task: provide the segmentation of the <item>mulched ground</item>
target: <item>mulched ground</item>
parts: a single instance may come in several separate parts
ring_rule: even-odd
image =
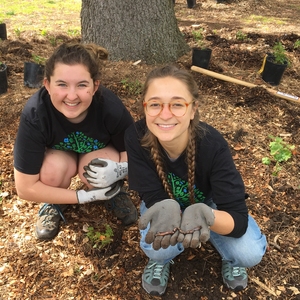
[[[249,197],[247,201],[250,211],[268,238],[269,248],[261,263],[249,270],[249,285],[243,292],[234,293],[223,286],[221,275],[221,259],[209,242],[200,249],[188,249],[174,260],[167,291],[162,300],[183,299],[189,300],[200,299],[300,299],[300,236],[299,231],[300,169],[299,165],[300,151],[300,105],[279,98],[270,94],[264,87],[272,88],[299,97],[300,49],[294,49],[293,45],[299,38],[299,5],[296,0],[289,1],[289,6],[279,0],[258,2],[254,0],[244,1],[232,1],[226,4],[217,4],[211,0],[200,1],[194,10],[186,9],[186,1],[176,1],[175,9],[180,28],[189,44],[193,46],[192,34],[193,24],[200,24],[204,30],[207,42],[213,51],[209,70],[256,84],[254,89],[220,80],[192,71],[201,91],[202,103],[200,108],[201,118],[217,128],[228,141],[236,164],[243,177]],[[46,57],[54,48],[45,37],[25,33],[18,39],[10,32],[7,40],[0,42],[0,60],[6,63],[9,69],[9,89],[7,93],[0,95],[0,107],[1,193],[3,200],[0,209],[0,299],[157,299],[146,294],[141,287],[141,275],[148,260],[139,248],[139,234],[137,226],[124,227],[101,204],[73,205],[66,213],[67,224],[62,224],[60,233],[53,241],[43,242],[35,240],[34,229],[39,205],[19,199],[15,192],[12,162],[12,152],[20,114],[25,103],[35,90],[23,85],[23,65],[33,53]],[[138,118],[138,96],[132,87],[137,80],[142,83],[148,71],[154,67],[142,63],[135,65],[130,62],[108,62],[104,65],[103,84],[119,95],[134,117]],[[261,66],[263,57],[276,41],[281,41],[286,47],[292,65],[286,70],[279,86],[272,87],[265,83],[257,72]],[[291,159],[281,165],[282,169],[274,176],[274,162],[269,166],[262,164],[261,159],[270,155],[270,135],[281,137],[289,144],[296,146]],[[106,224],[113,229],[113,241],[104,248],[93,248],[93,244],[87,239],[87,229],[90,225],[98,232],[104,233]],[[262,21],[242,22],[254,14],[274,17],[274,23],[266,27]],[[183,68],[191,69],[191,51],[176,62]],[[72,39],[58,31],[53,33],[61,43]],[[248,37],[243,41],[236,39],[237,33],[242,30]],[[135,193],[130,191],[134,203],[138,206],[139,200]],[[75,177],[72,188],[81,185]],[[285,24],[277,22],[280,17],[284,18]]]

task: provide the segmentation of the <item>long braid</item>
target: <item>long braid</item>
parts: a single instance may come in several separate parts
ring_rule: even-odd
[[[188,131],[192,131],[189,135],[189,139],[187,147],[186,156],[187,154],[186,158],[188,169],[188,187],[190,204],[194,204],[195,202],[194,188],[195,178],[195,161],[196,145],[195,130],[192,130],[191,125]]]
[[[159,148],[159,144],[157,139],[149,130],[145,135],[142,140],[142,145],[147,148],[150,149],[151,157],[151,158],[155,165],[157,173],[160,179],[165,190],[168,194],[170,198],[170,199],[174,199],[174,196],[168,183],[167,177],[164,169],[164,163]]]

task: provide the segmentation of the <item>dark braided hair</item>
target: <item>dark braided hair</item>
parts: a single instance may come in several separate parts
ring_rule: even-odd
[[[178,79],[186,85],[192,96],[194,101],[197,102],[199,97],[198,94],[198,87],[192,76],[188,71],[180,69],[173,65],[169,65],[152,70],[147,77],[142,93],[142,99],[144,99],[148,89],[153,80],[160,78],[171,77]],[[189,199],[191,204],[195,203],[194,194],[195,168],[196,136],[204,133],[204,129],[200,127],[199,118],[199,112],[196,108],[195,116],[190,122],[189,129],[188,127],[189,135],[188,144],[186,150],[186,161],[188,168],[188,183]],[[168,194],[170,198],[175,199],[171,188],[168,182],[164,162],[162,156],[162,151],[158,139],[148,130],[147,130],[141,141],[142,146],[148,149],[150,149],[151,157],[156,167],[156,170],[165,190]]]

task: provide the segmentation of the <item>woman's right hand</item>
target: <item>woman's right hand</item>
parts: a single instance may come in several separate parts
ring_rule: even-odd
[[[148,209],[141,217],[139,221],[139,229],[144,230],[150,222],[150,227],[146,235],[145,239],[146,243],[151,244],[154,250],[157,250],[161,248],[165,249],[171,245],[173,246],[177,243],[178,229],[180,225],[181,221],[181,210],[179,205],[177,201],[170,199],[165,199],[155,204]]]
[[[77,198],[79,204],[84,204],[86,203],[104,200],[108,200],[112,198],[117,195],[120,191],[123,184],[123,181],[117,181],[117,182],[105,188],[97,188],[86,191],[84,190],[80,190],[76,191]]]

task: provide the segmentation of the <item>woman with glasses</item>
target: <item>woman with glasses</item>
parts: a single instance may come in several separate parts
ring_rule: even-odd
[[[245,201],[245,188],[241,177],[235,166],[227,143],[220,133],[211,126],[199,120],[198,103],[198,88],[190,73],[172,66],[166,66],[152,71],[147,77],[142,95],[142,102],[144,117],[128,128],[125,133],[125,144],[128,156],[129,172],[129,188],[138,192],[141,199],[139,225],[141,236],[140,246],[149,259],[142,277],[143,288],[151,295],[162,295],[167,287],[170,265],[175,257],[189,247],[193,248],[200,247],[202,242],[210,241],[222,257],[222,278],[226,286],[236,291],[247,287],[247,275],[246,268],[259,264],[266,250],[266,239],[249,213]]]

